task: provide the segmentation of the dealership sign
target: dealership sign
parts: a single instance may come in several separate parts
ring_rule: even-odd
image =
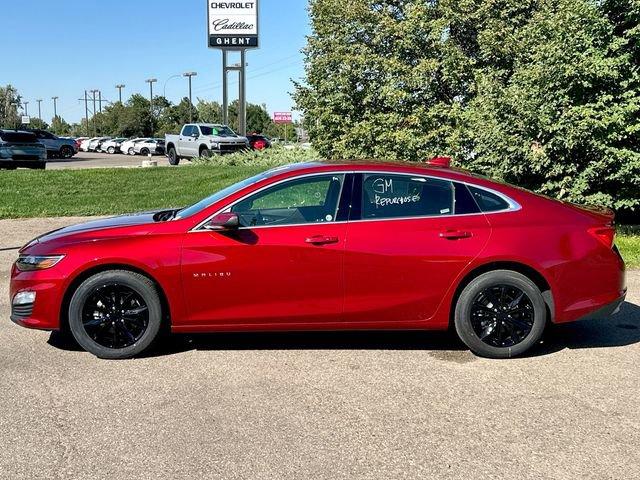
[[[258,0],[246,1],[228,1],[207,0],[208,22],[208,46],[212,48],[237,50],[258,47]]]
[[[273,119],[274,123],[279,124],[288,124],[292,123],[292,113],[290,112],[274,112],[273,117]]]

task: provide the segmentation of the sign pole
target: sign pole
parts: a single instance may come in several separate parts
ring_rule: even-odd
[[[224,125],[228,125],[228,80],[228,51],[226,50],[222,50],[223,70],[223,118],[222,120]]]
[[[246,63],[245,58],[246,50],[242,49],[240,52],[241,61],[240,62],[241,64],[239,72],[239,113],[238,111],[239,119],[238,123],[240,136],[246,136],[247,132],[246,115],[246,77],[245,73],[246,67]]]

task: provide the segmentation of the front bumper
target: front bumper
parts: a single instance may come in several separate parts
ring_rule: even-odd
[[[56,274],[55,269],[32,272],[19,272],[14,265],[10,285],[11,321],[19,325],[27,328],[45,330],[58,330],[60,326],[60,311],[65,289],[65,278]],[[26,291],[35,292],[36,296],[34,304],[13,305],[16,294]]]

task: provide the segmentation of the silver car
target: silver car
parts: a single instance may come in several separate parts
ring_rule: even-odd
[[[153,138],[134,143],[133,147],[135,154],[138,154],[146,156],[149,155],[163,155],[165,152],[165,143],[164,139],[157,139]]]
[[[74,156],[78,152],[75,140],[68,138],[61,138],[45,130],[37,129],[28,129],[27,131],[32,132],[45,147],[49,158],[53,158],[60,157],[58,158],[68,159]]]
[[[104,152],[111,154],[121,152],[121,145],[128,139],[124,137],[114,138],[115,139],[108,140],[101,144],[99,148]]]

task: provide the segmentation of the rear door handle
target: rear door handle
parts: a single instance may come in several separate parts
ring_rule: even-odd
[[[309,237],[304,242],[315,245],[322,245],[338,243],[339,239],[336,237],[320,235]]]
[[[449,230],[451,231],[440,232],[440,237],[445,239],[452,240],[463,239],[472,237],[472,233],[468,231]]]

